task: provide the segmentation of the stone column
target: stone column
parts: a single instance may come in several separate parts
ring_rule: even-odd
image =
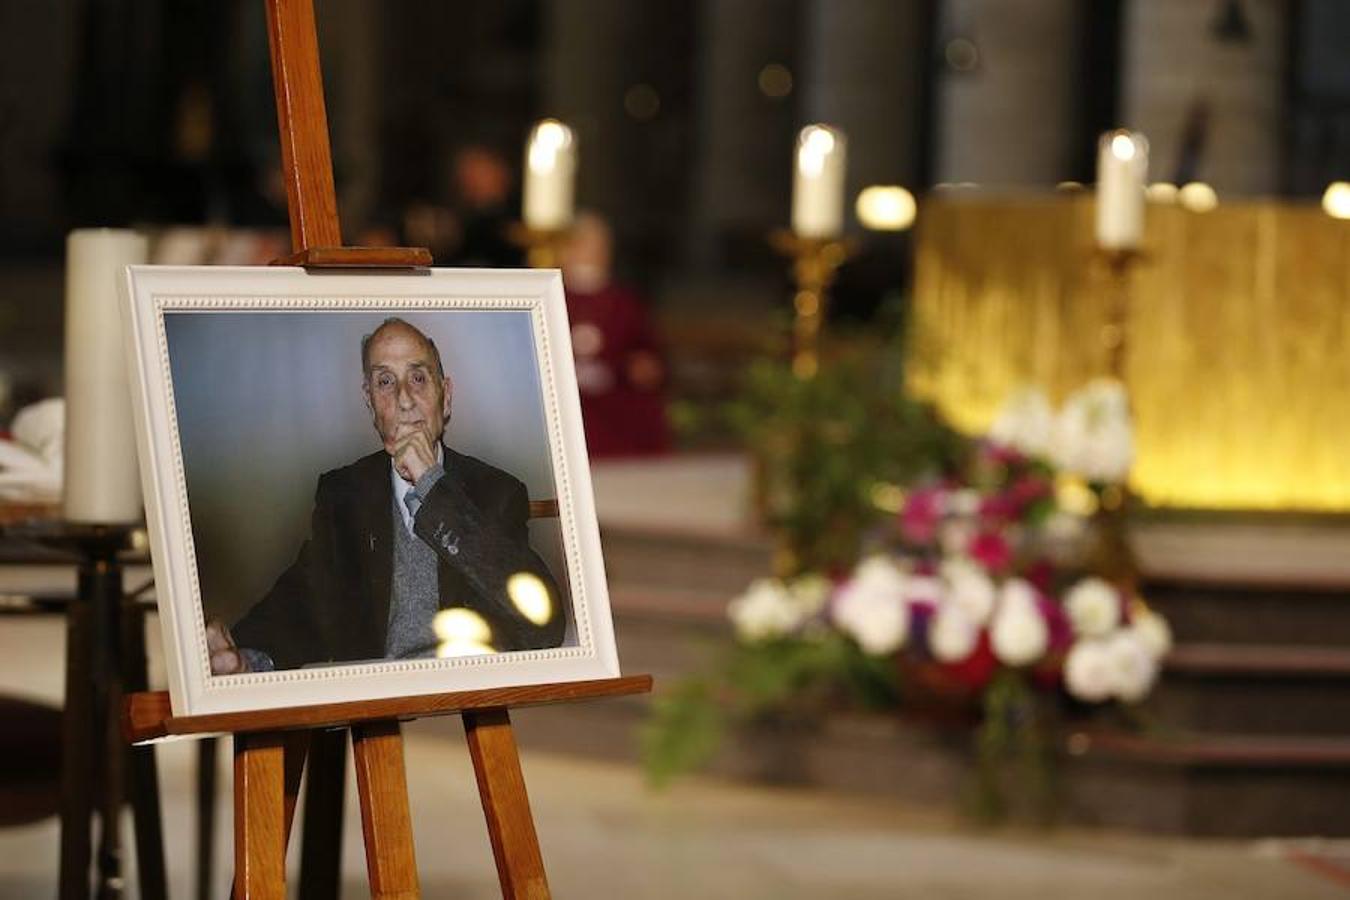
[[[769,85],[778,96],[769,95],[760,87],[760,74],[768,64],[783,65],[794,82],[800,78],[793,65],[798,18],[790,13],[796,6],[777,0],[704,0],[700,7],[699,33],[700,39],[696,112],[697,122],[693,180],[694,200],[690,221],[689,244],[694,264],[706,266],[715,261],[720,240],[730,234],[762,238],[772,226],[787,226],[794,127],[793,99],[798,84]]]
[[[1078,0],[947,0],[943,5],[938,53],[947,53],[953,39],[969,40],[974,45],[977,60],[968,72],[946,65],[938,82],[939,155],[936,180],[948,182],[970,181],[989,186],[1051,186],[1069,176],[1078,138],[1077,111],[1081,12]]]
[[[1209,182],[1222,195],[1271,194],[1280,187],[1281,144],[1290,7],[1288,0],[1242,0],[1241,9],[1249,28],[1245,39],[1225,40],[1213,30],[1218,3],[1179,3],[1174,0],[1134,0],[1126,6],[1122,96],[1124,121],[1150,138],[1151,177],[1164,181],[1186,176]]]
[[[579,205],[595,208],[613,218],[621,217],[623,208],[629,201],[623,178],[629,131],[625,126],[623,100],[627,85],[625,56],[638,51],[628,42],[628,19],[641,13],[638,5],[619,0],[549,0],[545,7],[543,85],[541,115],[559,118],[574,127],[580,156],[576,196]]]
[[[848,168],[847,195],[851,202],[862,186],[895,183],[913,187],[918,176],[923,136],[923,75],[930,62],[925,32],[927,18],[922,0],[891,0],[877,3],[864,0],[811,0],[805,11],[807,49],[803,111],[805,120],[825,122],[839,127],[848,137]]]

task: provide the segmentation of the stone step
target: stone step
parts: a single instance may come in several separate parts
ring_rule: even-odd
[[[1148,602],[1168,618],[1177,639],[1181,643],[1339,646],[1350,648],[1350,588],[1329,586],[1271,585],[1246,586],[1175,580],[1144,582],[1143,593]]]
[[[1350,738],[1227,735],[1151,737],[1096,732],[1070,736],[1058,765],[1062,820],[1069,823],[1129,828],[1153,832],[1228,837],[1350,835]],[[889,797],[916,805],[947,809],[962,801],[974,779],[971,731],[935,728],[880,715],[838,717],[815,729],[735,729],[707,771],[721,777]],[[640,760],[640,732],[650,709],[649,698],[618,698],[594,703],[524,710],[513,716],[522,746],[636,763]]]
[[[1123,734],[1097,734],[1070,737],[1069,748],[1076,755],[1071,765],[1070,816],[1074,821],[1207,836],[1350,836],[1350,736],[1182,735],[1160,738]]]
[[[1232,732],[1269,735],[1293,734],[1350,736],[1350,648],[1289,645],[1181,644],[1168,657],[1164,676],[1144,708],[1161,726],[1208,733]]]

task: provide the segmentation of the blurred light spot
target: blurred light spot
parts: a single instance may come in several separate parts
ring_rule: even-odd
[[[799,315],[808,316],[812,316],[818,313],[820,306],[820,299],[819,294],[815,291],[802,290],[796,293],[794,297],[794,309]]]
[[[897,485],[883,482],[878,482],[871,488],[870,496],[873,506],[886,512],[897,513],[904,509],[905,491]]]
[[[948,65],[953,69],[960,72],[969,72],[974,70],[979,62],[979,50],[972,40],[962,37],[956,37],[947,42],[944,51],[944,57]]]
[[[1179,191],[1177,186],[1169,182],[1155,182],[1146,188],[1146,198],[1154,203],[1169,204],[1177,202]]]
[[[1119,132],[1112,137],[1110,144],[1112,155],[1123,161],[1133,160],[1137,152],[1136,142],[1128,132]]]
[[[757,80],[760,91],[767,97],[778,99],[788,96],[792,91],[794,84],[792,74],[786,66],[778,63],[769,63],[760,70]]]
[[[1095,514],[1098,508],[1098,502],[1097,495],[1080,478],[1065,476],[1056,482],[1056,499],[1059,506],[1067,513],[1078,516],[1085,517]]]
[[[553,604],[547,588],[539,577],[529,572],[519,572],[509,577],[507,584],[507,594],[518,611],[534,624],[542,626],[553,618]]]
[[[569,127],[555,119],[546,119],[541,121],[534,127],[529,145],[528,158],[528,166],[533,171],[543,173],[552,171],[556,165],[559,150],[571,144],[573,140],[573,132]]]
[[[1219,200],[1216,191],[1208,184],[1201,182],[1190,182],[1180,188],[1178,192],[1178,200],[1183,207],[1193,212],[1201,213],[1210,211],[1217,207]]]
[[[1080,182],[1073,180],[1067,180],[1057,183],[1056,190],[1063,192],[1076,192],[1084,189],[1084,185]]]
[[[438,612],[433,620],[433,630],[440,642],[437,649],[437,657],[444,658],[495,653],[490,627],[479,613],[465,608],[450,608]]]
[[[871,230],[888,231],[900,231],[909,228],[915,220],[917,209],[916,201],[911,192],[900,186],[888,186],[874,185],[864,189],[859,193],[856,203],[856,213],[863,226]]]
[[[652,85],[645,83],[640,83],[630,87],[625,93],[623,102],[625,110],[631,117],[640,121],[648,121],[655,118],[660,108],[660,98],[658,93]]]
[[[572,340],[574,353],[579,356],[588,357],[597,355],[604,348],[604,336],[600,328],[592,323],[582,322],[574,326],[572,330]]]
[[[1322,197],[1322,208],[1328,215],[1338,219],[1350,219],[1350,182],[1342,181],[1336,181],[1328,185]]]

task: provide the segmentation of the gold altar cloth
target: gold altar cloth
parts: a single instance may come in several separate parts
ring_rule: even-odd
[[[1160,507],[1350,511],[1350,223],[1332,219],[1316,207],[1266,202],[1226,203],[1206,214],[1150,203],[1143,259],[1132,270],[1126,319],[1128,340],[1124,366],[1136,418],[1137,456],[1131,484],[1144,501]],[[1111,276],[1092,251],[1093,207],[1091,196],[930,198],[919,220],[908,381],[917,395],[930,398],[957,427],[973,433],[987,428],[1004,399],[1020,384],[1041,385],[1056,402],[1109,365],[1101,330],[1107,323]]]

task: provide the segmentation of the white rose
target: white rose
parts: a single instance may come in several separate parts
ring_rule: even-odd
[[[970,620],[978,627],[987,623],[994,608],[997,592],[994,582],[980,565],[968,559],[949,559],[942,564],[941,573],[948,586],[947,595],[949,601],[960,607]]]
[[[1097,379],[1070,396],[1055,421],[1050,449],[1053,461],[1061,468],[1091,481],[1111,483],[1125,481],[1133,461],[1133,431],[1127,396],[1122,384],[1110,379]]]
[[[1130,629],[1123,629],[1108,638],[1106,647],[1111,666],[1114,693],[1120,699],[1129,703],[1139,702],[1147,695],[1156,677],[1157,665],[1145,646]]]
[[[843,586],[836,596],[832,609],[832,618],[840,629],[857,641],[865,652],[875,655],[889,654],[901,646],[907,635],[909,623],[909,605],[905,600],[906,576],[893,562],[881,557],[874,557],[859,565],[850,581]]]
[[[948,495],[945,512],[955,516],[964,517],[974,517],[979,511],[983,499],[977,490],[970,488],[963,488],[953,491]]]
[[[926,602],[936,605],[943,601],[945,593],[943,581],[939,578],[931,576],[910,576],[905,579],[904,595],[909,603]]]
[[[1016,449],[1029,456],[1045,456],[1049,448],[1054,424],[1054,414],[1048,399],[1042,391],[1033,387],[1023,387],[1012,394],[1002,407],[989,431],[989,436],[995,443]]]
[[[832,588],[831,580],[819,575],[807,575],[794,580],[788,588],[791,600],[799,615],[804,619],[815,616],[824,609]]]
[[[754,642],[780,637],[796,628],[804,619],[787,588],[777,579],[762,578],[754,581],[744,593],[730,602],[728,606],[728,613],[738,637],[743,641]]]
[[[969,519],[955,518],[943,522],[939,527],[939,543],[945,556],[954,557],[966,555],[969,547],[976,533],[976,524]]]
[[[1035,590],[1027,581],[1014,578],[1006,582],[1002,588],[990,630],[991,647],[996,657],[1006,665],[1021,666],[1033,663],[1041,657],[1048,647],[1049,637],[1048,626],[1037,608]]]
[[[1072,696],[1082,701],[1092,703],[1102,702],[1111,696],[1115,687],[1114,672],[1111,655],[1104,640],[1098,639],[1085,639],[1075,642],[1067,655],[1064,666],[1064,676],[1066,688]]]
[[[962,607],[949,601],[940,608],[931,623],[928,636],[930,651],[939,662],[950,663],[959,662],[968,658],[977,646],[979,635],[979,628]]]
[[[1159,660],[1171,650],[1173,640],[1170,627],[1164,617],[1150,610],[1144,609],[1135,613],[1130,624],[1130,629],[1155,661]]]
[[[1091,637],[1103,636],[1114,630],[1120,621],[1120,598],[1117,589],[1103,579],[1096,577],[1089,577],[1081,580],[1070,589],[1065,598],[1065,608],[1076,634]]]

